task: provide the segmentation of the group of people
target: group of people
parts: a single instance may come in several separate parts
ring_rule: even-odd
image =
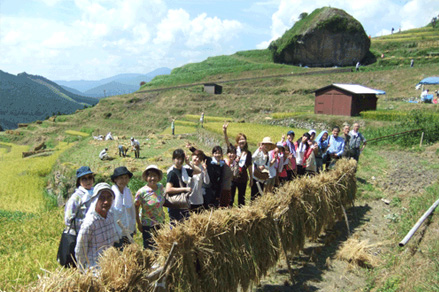
[[[130,138],[130,143],[131,149],[134,153],[135,154],[135,158],[140,158],[140,144],[138,140],[133,137]],[[99,159],[102,160],[113,160],[114,158],[115,157],[111,157],[108,153],[108,149],[106,146],[99,154]],[[126,157],[129,149],[129,147],[125,145],[119,143],[118,148],[118,152],[120,157]],[[113,140],[113,137],[112,139],[109,140]],[[108,133],[111,134],[111,133],[112,132]]]
[[[172,224],[207,209],[233,207],[237,193],[239,207],[245,205],[245,194],[248,185],[251,189],[251,201],[267,192],[272,192],[274,187],[304,175],[312,175],[330,168],[342,157],[358,159],[366,144],[365,138],[359,131],[359,124],[355,123],[351,132],[349,125],[345,125],[341,135],[339,127],[333,127],[331,136],[327,131],[322,131],[318,136],[315,130],[309,130],[296,141],[294,131],[288,131],[278,143],[273,143],[270,137],[265,137],[259,144],[254,153],[250,152],[246,134],[238,133],[233,144],[230,140],[227,133],[228,123],[222,126],[227,151],[224,158],[222,146],[214,146],[210,156],[188,143],[187,147],[191,152],[191,160],[182,149],[173,150],[172,165],[167,171],[166,185],[162,185],[163,172],[155,165],[148,165],[141,175],[146,184],[139,189],[133,197],[128,185],[133,175],[125,166],[117,167],[111,177],[112,186],[106,183],[100,183],[94,186],[94,173],[86,165],[76,171],[76,189],[65,206],[65,219],[66,229],[78,235],[75,251],[76,260],[80,268],[90,268],[95,267],[99,256],[107,247],[114,246],[121,249],[132,241],[132,237],[138,231],[143,235],[143,248],[153,248],[152,234],[165,224],[165,214],[164,207],[168,207],[169,218]],[[175,207],[167,198],[182,194],[188,195],[188,208]]]

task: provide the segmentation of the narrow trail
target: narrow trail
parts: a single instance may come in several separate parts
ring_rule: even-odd
[[[285,259],[280,260],[277,267],[261,281],[260,285],[252,290],[259,292],[276,292],[297,291],[301,292],[320,291],[367,291],[367,281],[368,273],[366,269],[355,266],[336,258],[337,252],[348,237],[345,221],[341,221],[330,231],[323,235],[315,242],[308,242],[303,252],[290,259],[295,277],[295,284],[291,282]],[[439,164],[438,145],[421,153],[395,151],[389,152],[378,150],[376,154],[386,161],[389,168],[384,171],[382,176],[371,176],[360,171],[357,177],[359,183],[372,184],[381,195],[383,199],[390,201],[395,198],[404,199],[420,195],[425,188],[439,179],[437,168]],[[398,242],[389,241],[393,236],[393,230],[388,225],[399,216],[400,208],[391,204],[387,204],[380,198],[360,198],[355,202],[355,206],[347,210],[352,238],[378,245],[372,249],[372,253],[379,261],[387,250],[390,243],[397,246]]]

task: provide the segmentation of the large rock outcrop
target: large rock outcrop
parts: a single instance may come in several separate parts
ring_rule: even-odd
[[[360,22],[344,11],[339,9],[326,7],[315,10],[309,15],[298,22],[280,38],[272,42],[269,47],[273,57],[273,62],[299,65],[303,65],[316,67],[339,66],[350,66],[363,59],[369,51],[370,45],[370,40],[366,34]]]

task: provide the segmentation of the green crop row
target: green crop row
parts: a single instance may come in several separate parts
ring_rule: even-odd
[[[306,114],[310,114],[310,112],[280,112],[276,113],[271,114],[271,117],[274,119],[282,119],[295,117]]]

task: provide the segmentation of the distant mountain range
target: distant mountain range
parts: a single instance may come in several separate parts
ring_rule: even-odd
[[[30,75],[26,73],[21,73],[16,76],[0,70],[0,126],[4,129],[13,129],[18,127],[18,123],[26,123],[44,119],[55,114],[69,114],[85,107],[96,105],[98,99],[77,94],[71,93],[57,84],[41,76],[34,75]]]
[[[140,84],[142,81],[147,82],[151,81],[155,76],[171,74],[171,69],[164,67],[155,70],[146,74],[139,74],[131,73],[115,75],[115,76],[99,80],[90,81],[88,80],[80,80],[66,81],[60,80],[54,81],[59,85],[70,92],[87,96],[99,98],[111,96],[115,95],[128,94],[136,91],[140,88]]]

